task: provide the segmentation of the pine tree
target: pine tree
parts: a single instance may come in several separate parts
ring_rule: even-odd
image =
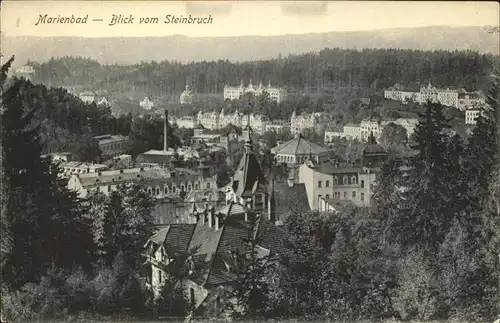
[[[415,130],[415,148],[419,152],[413,161],[414,169],[408,183],[411,194],[411,212],[402,225],[403,230],[400,237],[404,245],[417,245],[432,253],[444,239],[453,217],[448,207],[453,202],[448,190],[450,174],[446,153],[448,146],[448,138],[444,131],[449,128],[448,121],[443,114],[442,108],[440,104],[428,102],[424,114],[420,115],[421,119]]]
[[[256,217],[254,215],[248,225],[248,236],[244,241],[246,245],[246,249],[242,254],[236,255],[238,263],[238,279],[236,285],[236,291],[237,305],[239,309],[239,316],[250,318],[261,318],[265,316],[268,304],[269,286],[266,277],[267,268],[270,267],[268,255],[263,256],[258,254],[259,242],[260,238],[256,233],[255,229],[258,226]]]

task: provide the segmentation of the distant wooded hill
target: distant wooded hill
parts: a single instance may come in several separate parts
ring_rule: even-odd
[[[76,56],[88,57],[102,64],[133,64],[143,61],[158,61],[169,60],[185,62],[194,61],[209,61],[221,59],[235,61],[248,61],[274,58],[280,55],[297,54],[329,48],[361,49],[366,48],[393,48],[423,50],[470,50],[498,55],[500,42],[497,33],[487,33],[483,27],[464,27],[435,26],[431,27],[393,29],[385,30],[322,33],[297,35],[194,38],[178,35],[159,37],[135,38],[131,37],[113,38],[47,37],[14,37],[4,36],[2,40],[2,52],[5,57],[16,54],[16,64],[23,63],[29,59],[35,61],[46,61],[53,57]]]
[[[435,86],[448,87],[464,87],[470,90],[480,89],[487,90],[485,80],[499,60],[498,56],[470,51],[429,51],[382,49],[370,49],[358,50],[333,48],[300,55],[290,55],[285,58],[279,58],[238,63],[225,60],[182,63],[169,61],[155,62],[144,62],[132,65],[103,65],[94,60],[80,57],[67,57],[50,60],[42,63],[28,62],[36,71],[34,80],[48,85],[77,87],[83,90],[94,90],[105,89],[112,93],[121,93],[126,96],[130,93],[137,94],[140,99],[146,95],[152,97],[179,96],[187,81],[197,93],[222,93],[225,84],[239,85],[242,78],[246,85],[251,79],[256,86],[261,80],[266,86],[270,80],[273,85],[289,87],[289,91],[315,92],[319,89],[359,88],[370,89],[375,92],[397,83],[409,84],[418,82],[427,84],[430,79]]]

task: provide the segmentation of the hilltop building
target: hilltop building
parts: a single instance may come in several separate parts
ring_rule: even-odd
[[[35,73],[35,71],[33,67],[31,66],[22,66],[15,71],[15,76],[17,76],[19,78],[25,78],[26,80],[33,81],[33,77]]]
[[[243,94],[248,93],[252,93],[256,96],[262,95],[265,91],[268,93],[271,100],[279,103],[285,100],[287,96],[287,91],[283,88],[279,88],[271,86],[270,80],[267,87],[263,85],[261,81],[258,86],[254,86],[251,79],[248,86],[244,86],[242,79],[240,86],[232,86],[224,85],[224,100],[228,99],[231,100],[240,99]]]
[[[427,86],[422,86],[417,90],[414,86],[406,87],[400,84],[396,84],[384,91],[384,98],[404,102],[402,103],[407,103],[411,101],[418,103],[425,103],[429,101],[442,104],[450,107],[454,107],[462,111],[478,103],[484,103],[485,101],[479,92],[467,92],[463,89],[438,88],[432,85],[430,80]]]
[[[181,94],[180,97],[180,104],[183,105],[193,104],[194,94],[188,84],[186,84],[185,89]]]
[[[146,110],[152,110],[150,109],[154,108],[154,102],[147,97],[145,97],[139,104],[140,107]]]

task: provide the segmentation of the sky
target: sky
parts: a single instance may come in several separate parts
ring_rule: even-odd
[[[444,25],[455,26],[500,26],[499,6],[498,2],[441,2],[339,1],[332,2],[312,1],[227,1],[221,2],[199,1],[194,2],[174,1],[7,1],[1,1],[1,31],[10,36],[74,36],[87,37],[162,36],[178,34],[194,37],[217,37],[251,35],[267,36],[272,35],[299,34],[339,31],[352,31]],[[212,23],[196,25],[178,24],[164,24],[165,16],[170,14],[175,16],[212,17]],[[88,16],[87,24],[36,24],[40,15],[50,17],[66,16],[83,17]],[[113,14],[127,16],[134,15],[134,23],[109,26]],[[159,24],[139,24],[140,17],[159,17]]]

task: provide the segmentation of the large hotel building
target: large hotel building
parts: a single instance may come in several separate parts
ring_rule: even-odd
[[[251,80],[247,87],[243,85],[243,80],[239,86],[231,86],[225,85],[224,90],[224,100],[229,99],[231,100],[238,99],[245,93],[252,93],[257,96],[262,94],[265,92],[269,93],[270,99],[278,103],[282,102],[286,98],[287,94],[286,90],[282,88],[272,87],[270,81],[268,86],[263,86],[262,81],[258,86],[254,86]]]

